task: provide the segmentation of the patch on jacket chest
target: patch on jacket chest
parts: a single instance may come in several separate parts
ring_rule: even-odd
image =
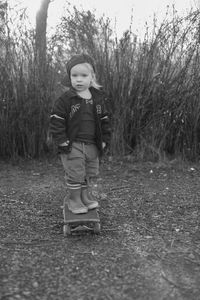
[[[78,103],[79,104],[72,105],[71,108],[70,115],[70,119],[73,117],[74,113],[80,109],[80,104]]]
[[[101,114],[102,112],[102,110],[101,105],[96,105],[96,108],[97,114]]]

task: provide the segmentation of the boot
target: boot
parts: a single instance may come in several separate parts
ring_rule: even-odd
[[[94,209],[99,207],[99,205],[97,201],[92,199],[87,186],[82,186],[81,191],[81,198],[82,202],[88,209],[89,210]]]
[[[88,212],[88,208],[82,203],[81,198],[81,188],[77,188],[79,189],[69,189],[69,194],[68,207],[71,212],[75,214],[81,214],[86,213]]]

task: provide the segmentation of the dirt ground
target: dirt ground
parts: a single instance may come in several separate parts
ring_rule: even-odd
[[[15,164],[0,162],[0,296],[1,300],[27,299],[40,300],[68,300],[121,300],[125,299],[166,300],[200,300],[200,231],[199,227],[200,213],[200,164],[185,164],[177,162],[162,164],[133,162],[117,160],[111,161],[105,160],[101,166],[101,176],[98,182],[98,189],[96,195],[100,203],[101,234],[97,235],[89,233],[64,237],[63,232],[63,219],[61,206],[66,192],[64,182],[63,170],[59,160],[47,160],[43,161],[31,161]]]

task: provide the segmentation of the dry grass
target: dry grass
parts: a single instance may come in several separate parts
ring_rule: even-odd
[[[111,147],[112,154],[120,154],[135,153],[139,158],[149,157],[161,160],[166,154],[180,155],[187,159],[197,159],[199,155],[199,116],[200,112],[199,97],[199,78],[200,74],[199,53],[200,32],[199,25],[200,11],[192,11],[185,17],[179,17],[174,10],[158,27],[154,18],[154,27],[150,33],[148,27],[143,41],[130,30],[127,30],[119,41],[111,30],[109,19],[102,18],[98,21],[91,11],[78,11],[75,7],[71,10],[68,6],[66,14],[57,30],[57,34],[48,41],[48,47],[46,79],[44,86],[38,82],[37,71],[34,55],[34,35],[29,31],[16,28],[20,33],[11,36],[9,32],[5,38],[6,44],[0,51],[4,54],[0,66],[1,71],[0,106],[1,121],[0,132],[0,154],[7,156],[40,156],[45,150],[49,110],[55,97],[59,92],[60,87],[59,83],[65,75],[65,62],[70,55],[85,50],[95,58],[99,82],[103,85],[111,99],[110,109],[112,118],[113,132]]]

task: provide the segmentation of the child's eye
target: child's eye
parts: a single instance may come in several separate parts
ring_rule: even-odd
[[[83,77],[87,77],[89,75],[87,74],[79,74],[81,75],[75,74],[71,74],[72,77],[77,77],[78,76]]]

